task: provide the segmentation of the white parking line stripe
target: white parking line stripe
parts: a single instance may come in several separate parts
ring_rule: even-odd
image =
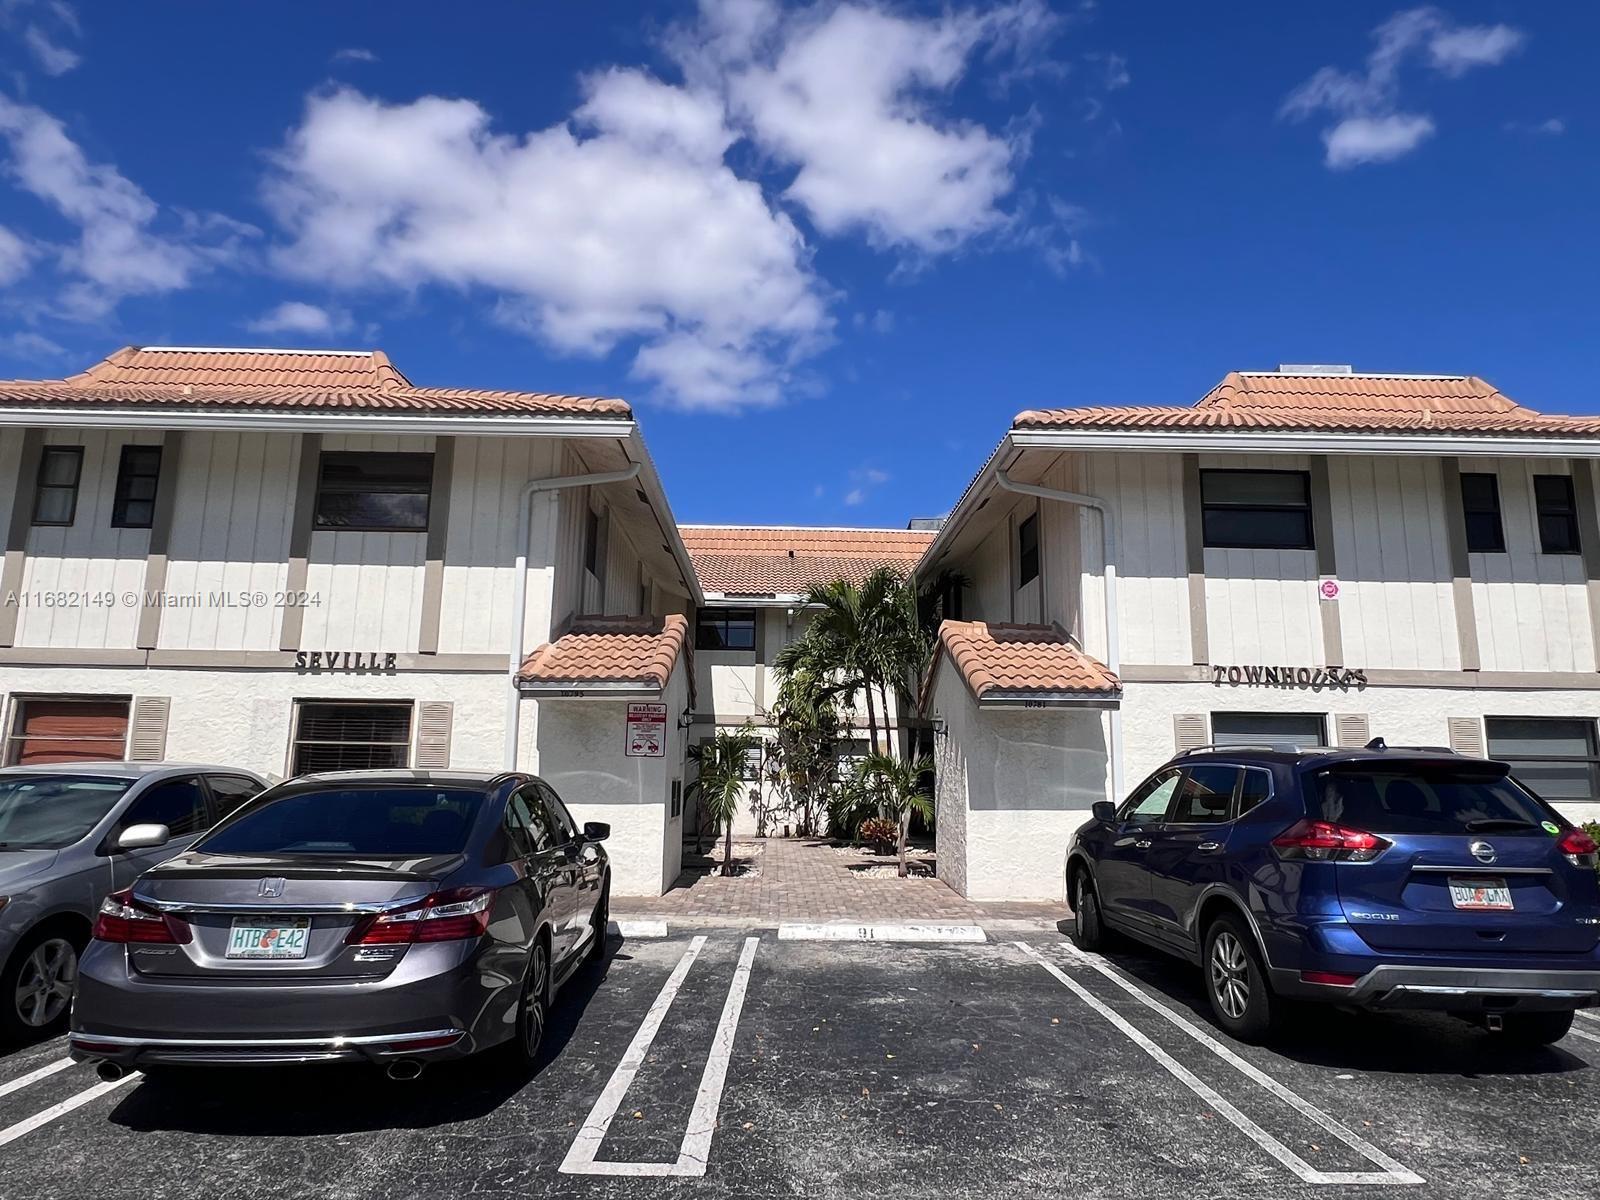
[[[645,1060],[662,1023],[690,969],[705,943],[706,936],[695,936],[653,1003],[619,1064],[583,1124],[559,1169],[562,1173],[663,1175],[674,1173],[675,1164],[598,1164],[595,1159],[609,1127],[627,1091]]]
[[[982,927],[974,925],[902,924],[873,924],[835,922],[824,924],[793,923],[779,925],[778,940],[869,941],[936,943],[946,942],[963,943],[980,943],[987,940]]]
[[[747,937],[723,1009],[676,1164],[681,1175],[705,1175],[737,1026],[740,1018],[755,955],[760,943],[760,937]]]
[[[63,1058],[23,1075],[0,1086],[0,1098],[24,1089],[33,1083],[53,1075],[74,1065],[72,1058]]]
[[[1575,1037],[1590,1042],[1600,1044],[1600,1035],[1576,1028],[1569,1030],[1569,1036]]]
[[[1593,1012],[1586,1010],[1577,1010],[1576,1013],[1577,1016],[1593,1022],[1600,1022],[1600,1013]]]
[[[1020,941],[1014,944],[1125,1035],[1228,1120],[1306,1183],[1334,1185],[1370,1184],[1381,1185],[1421,1184],[1425,1180],[1341,1127],[1338,1123],[1192,1026],[1186,1030],[1262,1086],[1386,1169],[1381,1172],[1326,1172],[1317,1170],[1207,1085],[1152,1040],[1029,945]],[[1184,1020],[1107,971],[1112,980],[1183,1028]],[[1084,965],[1100,966],[1070,946],[1066,948]]]
[[[139,1073],[133,1072],[118,1080],[99,1083],[0,1131],[0,1146],[6,1145],[118,1088],[141,1078]]]
[[[668,926],[666,920],[628,919],[609,921],[608,932],[624,938],[665,938],[668,934]]]

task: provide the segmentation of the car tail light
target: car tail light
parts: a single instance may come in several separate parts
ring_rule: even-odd
[[[1392,845],[1389,841],[1368,832],[1347,828],[1325,821],[1305,819],[1290,828],[1273,840],[1272,844],[1281,857],[1288,859],[1364,863],[1373,861]]]
[[[380,914],[358,923],[347,938],[347,944],[358,945],[406,944],[470,939],[483,935],[487,930],[495,892],[494,888],[464,887],[437,892],[425,898],[412,908]]]
[[[1318,971],[1302,971],[1300,977],[1302,982],[1328,986],[1353,987],[1360,981],[1360,976],[1336,972]]]
[[[1557,842],[1557,849],[1575,866],[1594,868],[1596,864],[1596,858],[1600,848],[1592,837],[1582,828],[1574,827],[1566,830]]]
[[[165,915],[134,899],[130,888],[108,895],[98,911],[92,934],[94,939],[112,943],[187,944],[192,940],[192,931],[187,923]]]

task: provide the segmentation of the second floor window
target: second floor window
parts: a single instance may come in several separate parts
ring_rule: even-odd
[[[1033,513],[1018,525],[1019,586],[1025,586],[1038,577],[1040,570],[1040,561],[1038,527],[1038,515]]]
[[[1506,550],[1504,537],[1497,477],[1489,473],[1462,473],[1460,477],[1467,546],[1469,552],[1500,553]]]
[[[1214,470],[1201,470],[1202,524],[1204,546],[1218,548],[1286,549],[1313,549],[1314,543],[1310,496],[1309,472],[1297,471]]]
[[[424,532],[428,527],[433,461],[432,453],[324,452],[321,457],[315,512],[315,528],[324,530]]]
[[[126,445],[122,449],[115,491],[111,526],[118,528],[152,528],[154,506],[161,461],[162,447],[149,445]]]
[[[1572,555],[1580,553],[1580,540],[1574,491],[1571,477],[1567,475],[1535,475],[1533,478],[1541,553]]]
[[[76,446],[46,446],[43,450],[38,471],[31,524],[37,526],[69,526],[73,524],[82,469],[83,449]]]
[[[702,609],[699,616],[696,637],[696,650],[736,650],[753,651],[755,647],[755,633],[756,615],[754,609]]]

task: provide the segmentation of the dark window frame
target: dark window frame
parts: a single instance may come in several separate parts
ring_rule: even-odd
[[[30,524],[35,527],[67,528],[74,524],[82,478],[84,451],[83,446],[47,445],[42,448],[36,477]],[[40,517],[40,504],[47,493],[66,492],[70,495],[69,511],[65,520],[45,520]],[[70,484],[47,483],[45,464],[53,456],[71,459],[74,463],[73,479]]]
[[[1315,525],[1312,506],[1310,472],[1305,470],[1219,468],[1204,468],[1199,471],[1200,480],[1202,539],[1204,547],[1222,549],[1294,550],[1315,550]],[[1207,480],[1226,476],[1291,476],[1300,479],[1304,499],[1302,503],[1290,504],[1245,503],[1207,498]],[[1242,537],[1227,537],[1213,532],[1211,517],[1231,513],[1272,513],[1300,515],[1303,519],[1304,537],[1293,544],[1268,544]]]
[[[1024,587],[1039,577],[1041,568],[1039,529],[1039,515],[1036,511],[1017,524],[1018,570],[1018,588]]]
[[[1511,766],[1514,778],[1521,764],[1539,765],[1582,766],[1587,768],[1591,781],[1591,788],[1600,783],[1600,729],[1593,718],[1583,717],[1510,716],[1502,714],[1484,716],[1484,741],[1485,753],[1489,758],[1506,762]],[[1548,722],[1552,724],[1568,724],[1581,726],[1590,753],[1584,756],[1562,755],[1498,755],[1492,743],[1497,740],[1494,726],[1500,722]],[[1518,778],[1523,787],[1535,790]]]
[[[1505,553],[1506,549],[1501,501],[1497,474],[1490,472],[1461,472],[1460,477],[1461,496],[1467,548],[1470,553]],[[1484,520],[1493,518],[1493,538],[1474,538],[1474,516]],[[1488,497],[1475,497],[1469,494],[1469,480],[1472,485],[1487,484]],[[1478,530],[1482,534],[1488,530]]]
[[[432,499],[435,456],[432,451],[322,451],[319,457],[313,523],[315,529],[328,532],[393,533],[421,534],[428,532],[432,514]],[[324,512],[324,497],[352,495],[399,495],[424,497],[421,524],[344,524],[331,520]],[[391,473],[386,477],[378,470],[369,469],[363,479],[353,482],[327,478],[330,467],[351,460],[364,460],[370,468],[377,468],[383,459],[416,462],[426,459],[427,467],[423,481]]]
[[[759,621],[757,610],[753,608],[701,608],[697,617],[695,647],[698,651],[724,651],[744,653],[755,653]],[[750,629],[750,642],[749,646],[729,644],[735,622],[741,627],[748,622]],[[713,643],[708,641],[705,635],[708,631],[717,631],[718,642]]]
[[[197,803],[193,813],[199,824],[195,828],[181,827],[166,823],[173,838],[196,837],[208,831],[219,818],[212,801],[209,789],[200,774],[171,777],[152,783],[129,802],[114,826],[110,839],[114,845],[115,838],[128,829],[139,824],[159,823],[150,821],[147,814],[138,813],[138,809],[163,790],[178,785],[192,785]]]
[[[290,746],[290,776],[344,769],[380,770],[385,769],[406,769],[410,765],[416,722],[415,703],[409,700],[393,700],[375,701],[339,699],[296,698],[292,739]],[[407,712],[405,740],[309,738],[304,734],[304,721],[307,709],[318,708],[381,708]],[[301,751],[304,746],[365,747],[385,746],[399,748],[399,762],[386,766],[375,766],[368,762],[356,763],[348,767],[340,765],[301,770]]]
[[[112,528],[135,529],[152,529],[160,478],[163,446],[128,442],[121,449],[115,487],[111,522]],[[136,504],[149,505],[149,516],[143,521],[132,520],[128,515],[130,506]],[[148,497],[132,496],[134,482],[147,479],[153,482]],[[132,460],[139,458],[153,456],[153,468],[141,470]]]
[[[1580,555],[1582,550],[1575,492],[1572,477],[1566,474],[1535,474],[1533,478],[1536,523],[1541,553],[1549,555]],[[1553,485],[1561,494],[1551,500],[1540,493]],[[1556,528],[1564,531],[1553,538],[1549,535]],[[1559,526],[1547,525],[1547,521],[1560,522]]]

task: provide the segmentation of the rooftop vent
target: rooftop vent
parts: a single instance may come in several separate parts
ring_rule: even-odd
[[[1354,375],[1353,366],[1349,364],[1313,364],[1285,363],[1278,366],[1279,373],[1291,375]]]
[[[946,518],[942,516],[925,518],[913,518],[908,521],[907,529],[911,531],[936,531],[941,528]]]

